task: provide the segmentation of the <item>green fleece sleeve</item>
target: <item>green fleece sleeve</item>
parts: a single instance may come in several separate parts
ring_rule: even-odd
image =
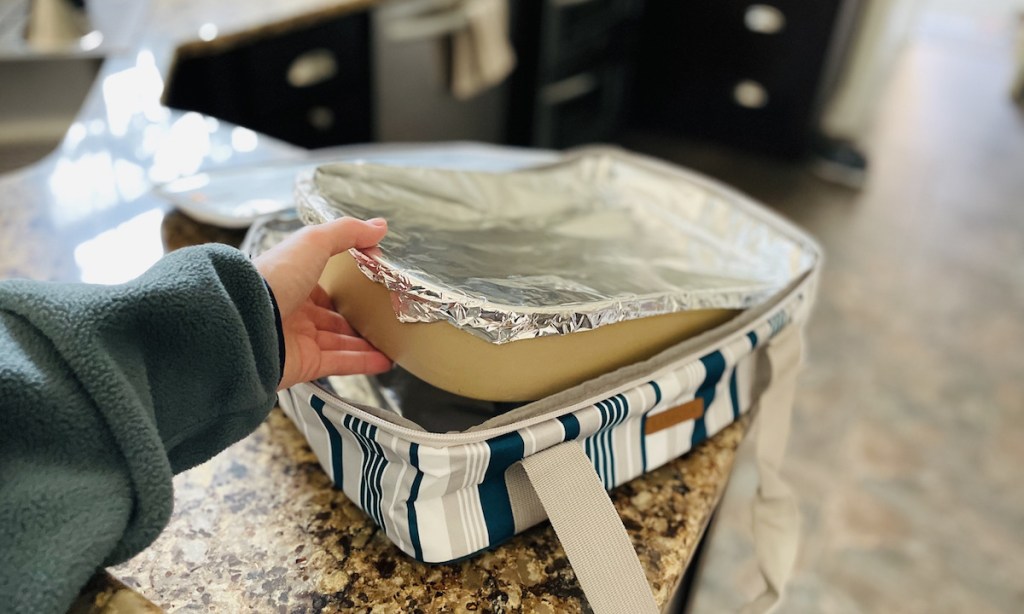
[[[64,612],[96,568],[126,560],[150,544],[168,522],[172,508],[172,475],[207,460],[257,427],[272,407],[282,369],[273,299],[259,274],[239,251],[223,246],[205,246],[175,251],[135,281],[119,286],[0,281],[0,605],[1,610],[19,612]]]

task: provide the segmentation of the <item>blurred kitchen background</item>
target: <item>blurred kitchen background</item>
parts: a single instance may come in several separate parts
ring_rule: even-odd
[[[1024,0],[539,0],[283,1],[256,9],[243,2],[92,0],[1,0],[0,5],[0,170],[18,176],[46,165],[54,203],[67,203],[54,223],[90,227],[84,209],[102,211],[122,248],[162,220],[126,205],[155,186],[213,166],[242,165],[308,149],[357,143],[467,140],[557,149],[596,142],[614,143],[694,168],[735,186],[808,229],[823,243],[827,258],[817,311],[808,331],[809,358],[798,395],[786,472],[802,501],[803,535],[797,570],[781,612],[1024,612],[1024,491],[1019,487],[1024,458],[1024,64]],[[712,530],[693,611],[734,611],[761,588],[749,537],[749,503],[757,478],[744,451]],[[84,280],[119,281],[160,256],[148,252],[129,264],[83,250],[75,261]],[[109,177],[103,187],[85,179]]]

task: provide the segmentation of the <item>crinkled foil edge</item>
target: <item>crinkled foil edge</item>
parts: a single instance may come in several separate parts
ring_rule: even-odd
[[[592,330],[602,326],[640,318],[698,309],[747,309],[763,302],[779,291],[783,286],[767,285],[760,292],[752,292],[749,286],[733,292],[722,288],[678,294],[662,294],[638,297],[628,301],[599,301],[576,306],[566,304],[565,309],[531,309],[491,303],[485,300],[450,292],[439,286],[398,271],[387,260],[386,256],[371,257],[354,248],[351,253],[363,274],[373,281],[384,285],[392,294],[392,306],[399,321],[408,323],[445,321],[488,342],[499,345],[515,341]],[[297,176],[295,191],[296,207],[304,224],[317,224],[343,217],[343,213],[331,205],[316,190],[311,171]]]

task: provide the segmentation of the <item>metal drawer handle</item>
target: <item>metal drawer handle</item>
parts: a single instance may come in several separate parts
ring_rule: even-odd
[[[581,97],[594,91],[598,88],[598,80],[593,73],[582,73],[544,87],[541,93],[541,99],[544,104],[553,106]]]
[[[293,60],[286,72],[286,79],[291,86],[297,88],[310,87],[327,81],[338,75],[338,62],[334,52],[325,48],[316,48],[303,53]]]
[[[780,32],[785,28],[786,22],[786,18],[782,11],[773,6],[765,4],[752,4],[746,9],[744,17],[744,22],[747,28],[751,31],[763,34],[776,34]]]
[[[769,99],[769,94],[763,85],[755,80],[745,79],[736,84],[733,90],[733,97],[735,102],[741,106],[750,109],[757,109],[765,107],[768,103]]]

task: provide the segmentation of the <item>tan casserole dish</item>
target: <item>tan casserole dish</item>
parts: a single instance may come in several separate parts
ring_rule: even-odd
[[[498,345],[483,340],[446,322],[416,323],[400,322],[395,315],[389,289],[367,278],[359,269],[348,253],[332,258],[320,282],[332,298],[338,311],[371,343],[412,374],[437,387],[462,396],[493,401],[527,401],[539,399],[600,375],[647,358],[677,343],[721,324],[736,314],[738,310],[704,309],[636,319],[569,334],[526,339]]]

